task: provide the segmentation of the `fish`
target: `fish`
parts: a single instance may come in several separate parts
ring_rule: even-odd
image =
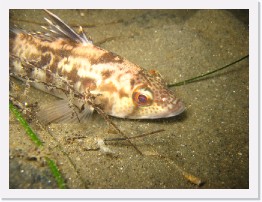
[[[60,100],[50,104],[41,109],[38,115],[43,121],[47,123],[69,121],[75,120],[80,121],[91,115],[94,111],[98,109],[102,111],[107,115],[120,118],[133,119],[155,119],[172,117],[181,114],[185,109],[184,103],[177,97],[175,93],[168,88],[166,82],[158,72],[154,70],[147,70],[110,51],[104,49],[95,45],[91,39],[86,35],[82,27],[79,27],[79,31],[75,31],[61,19],[49,10],[45,10],[48,17],[44,17],[49,27],[41,26],[46,32],[32,32],[26,31],[14,26],[11,27],[9,33],[9,71],[11,76],[28,83],[32,86],[40,90],[60,98]]]

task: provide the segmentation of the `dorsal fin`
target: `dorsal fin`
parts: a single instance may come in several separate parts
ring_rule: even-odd
[[[88,39],[83,31],[82,27],[80,27],[80,32],[79,34],[77,33],[70,27],[57,16],[51,12],[47,10],[44,10],[49,14],[50,18],[50,19],[45,18],[45,19],[48,23],[50,26],[50,27],[49,31],[53,33],[58,36],[70,39],[77,43],[81,43],[84,45],[92,43],[92,41]],[[43,28],[45,28],[44,26]]]

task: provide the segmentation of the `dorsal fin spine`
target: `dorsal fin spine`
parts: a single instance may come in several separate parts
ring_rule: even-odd
[[[81,43],[84,45],[92,43],[92,41],[88,40],[88,39],[83,31],[83,30],[78,34],[69,26],[64,22],[57,16],[51,12],[47,10],[45,10],[49,15],[51,19],[49,19],[45,18],[45,19],[48,23],[54,30],[51,29],[49,30],[63,37],[66,37],[76,42],[77,43]]]

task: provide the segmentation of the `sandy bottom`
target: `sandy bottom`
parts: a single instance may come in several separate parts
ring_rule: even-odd
[[[115,142],[107,146],[114,151],[114,155],[107,155],[100,151],[96,151],[97,145],[97,140],[107,137],[119,137],[119,135],[110,132],[109,128],[103,118],[95,114],[83,124],[51,124],[48,130],[42,129],[32,120],[30,124],[44,142],[44,148],[39,151],[10,112],[10,154],[10,188],[57,188],[56,182],[42,157],[47,156],[55,160],[65,180],[68,188],[189,188],[227,188],[249,188],[249,134],[248,130],[249,98],[249,73],[248,58],[222,72],[216,74],[206,79],[186,85],[171,88],[184,102],[187,108],[185,112],[179,116],[167,119],[151,120],[127,120],[114,118],[110,119],[127,135],[131,136],[161,129],[166,131],[154,135],[132,140],[132,142],[144,155],[139,155],[134,148],[123,141]],[[248,36],[247,13],[238,11],[238,16],[229,11],[221,10],[93,10],[73,10],[65,11],[61,10],[53,12],[71,25],[82,25],[91,37],[95,43],[106,49],[116,53],[147,69],[154,69],[160,72],[169,84],[184,80],[223,66],[236,60],[248,54]],[[11,12],[12,22],[27,30],[40,30],[39,25],[46,23],[43,19],[45,12],[38,10]],[[36,101],[40,104],[54,100],[51,96],[31,88],[25,101],[32,104]],[[202,186],[198,186],[190,181],[192,175],[204,182]],[[189,173],[188,177],[182,176],[182,171]]]

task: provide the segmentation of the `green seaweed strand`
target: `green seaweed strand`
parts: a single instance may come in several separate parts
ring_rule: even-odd
[[[59,188],[64,189],[66,188],[65,182],[57,166],[54,161],[50,159],[47,157],[45,157],[45,158],[50,169],[52,173],[55,178]]]
[[[43,146],[43,145],[41,141],[38,137],[33,131],[27,122],[22,116],[20,113],[14,106],[10,101],[9,103],[9,107],[11,111],[12,111],[16,118],[24,128],[26,132],[33,142],[38,146]]]
[[[31,139],[38,147],[43,146],[43,144],[42,142],[36,134],[31,128],[27,122],[22,116],[21,114],[14,106],[10,101],[9,103],[9,108],[12,112],[21,125],[23,126],[27,134]],[[50,169],[52,173],[56,180],[58,187],[62,189],[66,188],[64,180],[55,162],[47,157],[45,157],[45,158]]]
[[[220,68],[214,70],[210,72],[204,73],[200,75],[193,78],[189,79],[179,82],[173,84],[169,84],[166,86],[170,87],[183,85],[194,82],[195,81],[199,79],[214,73],[222,70],[239,62],[249,57],[249,55],[247,55],[243,57],[238,60],[235,61]]]

